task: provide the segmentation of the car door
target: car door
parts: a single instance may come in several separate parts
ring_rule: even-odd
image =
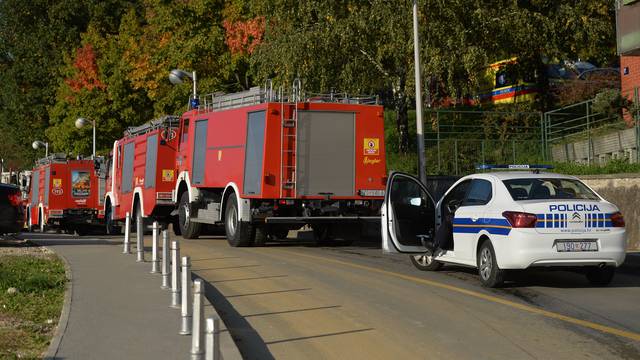
[[[435,230],[436,222],[435,203],[431,195],[420,181],[411,175],[395,172],[390,175],[387,183],[384,203],[382,209],[382,231],[383,251],[389,253],[423,253],[427,250],[422,241],[432,241]]]
[[[475,251],[478,238],[481,231],[492,225],[492,220],[486,217],[486,206],[492,200],[493,192],[492,183],[488,180],[484,179],[474,178],[470,182],[461,204],[458,208],[455,213],[453,228],[454,248],[457,258],[463,260],[475,262]]]

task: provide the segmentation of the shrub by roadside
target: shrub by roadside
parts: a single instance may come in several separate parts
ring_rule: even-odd
[[[19,248],[27,250],[16,256],[16,248],[0,248],[0,359],[32,359],[41,358],[50,341],[59,318],[64,297],[66,279],[64,266],[63,262],[52,253],[43,252],[42,248]]]

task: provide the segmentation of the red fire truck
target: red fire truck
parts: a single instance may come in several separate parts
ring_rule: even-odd
[[[27,206],[28,222],[29,229],[38,228],[42,233],[49,227],[70,232],[76,231],[80,236],[100,225],[101,221],[101,196],[104,192],[104,184],[99,181],[96,169],[99,162],[92,160],[76,159],[78,160],[68,159],[65,154],[54,154],[37,161],[36,165],[31,174],[29,202]]]
[[[108,171],[107,190],[104,202],[105,220],[108,234],[118,232],[117,225],[123,222],[128,211],[132,217],[132,229],[138,220],[145,222],[145,218],[154,219],[164,223],[171,221],[171,213],[175,207],[172,195],[176,179],[175,174],[177,141],[177,128],[179,121],[178,116],[166,116],[140,126],[129,128],[122,139],[115,141],[113,148],[112,156],[108,161]]]
[[[239,93],[223,95],[209,95],[190,101],[195,106],[180,117],[177,163],[178,174],[172,198],[177,204],[178,226],[184,238],[198,238],[204,224],[224,224],[227,239],[231,246],[262,245],[268,238],[286,238],[288,231],[310,225],[319,241],[328,241],[343,229],[359,228],[368,221],[379,224],[379,211],[386,183],[386,167],[384,141],[383,108],[378,105],[377,98],[354,97],[334,94],[304,96],[297,81],[289,95],[258,87]]]

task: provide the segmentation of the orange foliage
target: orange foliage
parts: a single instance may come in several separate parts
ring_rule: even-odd
[[[95,88],[102,89],[106,87],[99,79],[98,67],[96,63],[96,57],[92,44],[88,44],[76,50],[76,57],[73,64],[75,74],[70,78],[65,79],[65,82],[69,85],[73,92],[78,92],[85,88],[90,91]]]
[[[223,21],[223,25],[226,31],[226,37],[225,41],[232,54],[251,54],[262,41],[265,29],[265,21],[264,17],[258,17],[245,21],[238,21],[232,22],[227,20]]]

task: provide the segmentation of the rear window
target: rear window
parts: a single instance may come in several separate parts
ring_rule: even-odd
[[[512,179],[503,181],[513,199],[517,201],[526,200],[563,199],[576,199],[599,200],[599,197],[585,185],[581,182],[573,179],[546,178],[525,178],[521,179]]]

